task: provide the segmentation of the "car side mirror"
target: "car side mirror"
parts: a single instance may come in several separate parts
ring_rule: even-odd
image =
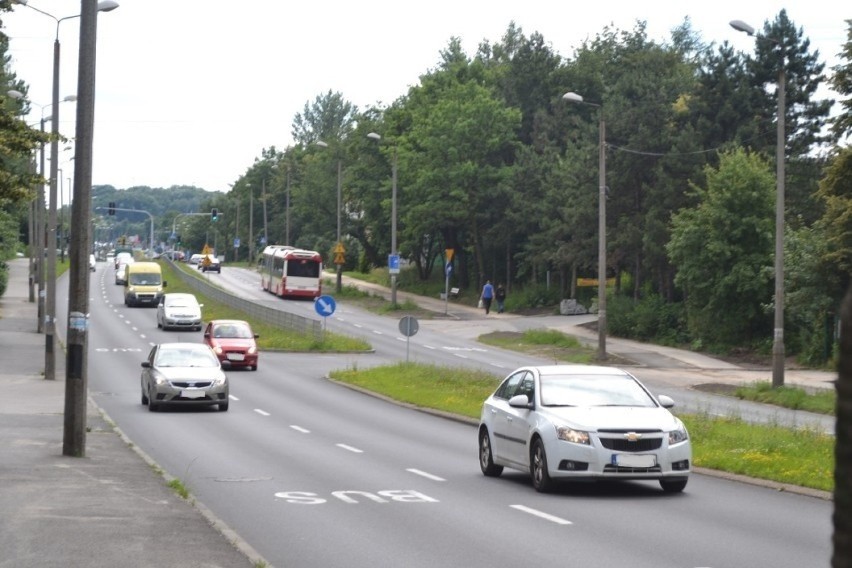
[[[259,334],[255,333],[254,336],[255,339],[257,339],[261,336]]]
[[[510,407],[517,408],[521,408],[532,409],[532,403],[529,399],[527,395],[523,394],[519,394],[512,397],[508,402]]]
[[[162,286],[165,287],[167,286],[167,281],[163,281]]]
[[[657,397],[661,406],[668,409],[674,407],[675,403],[673,399],[666,395],[660,395]]]
[[[205,339],[209,339],[211,336],[212,335],[208,332],[207,332],[203,334],[203,336]]]
[[[151,366],[150,362],[146,360],[141,363],[141,367],[146,368],[150,368]]]

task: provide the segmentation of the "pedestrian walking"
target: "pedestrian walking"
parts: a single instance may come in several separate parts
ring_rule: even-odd
[[[502,283],[497,285],[495,292],[495,298],[497,305],[497,313],[503,313],[505,308],[505,304],[506,292],[504,287]]]
[[[489,314],[491,305],[494,297],[494,288],[490,281],[491,280],[487,280],[483,287],[481,295],[482,307],[484,307],[486,315]]]

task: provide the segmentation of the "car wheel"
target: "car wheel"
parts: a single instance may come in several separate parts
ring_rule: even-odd
[[[503,470],[503,466],[495,465],[493,461],[493,456],[488,432],[486,428],[481,428],[479,435],[479,460],[482,473],[486,476],[491,477],[495,477],[500,476]]]
[[[687,484],[688,479],[661,479],[659,482],[664,492],[669,493],[677,493],[682,492],[685,488]]]
[[[547,493],[552,490],[554,484],[549,474],[546,454],[543,442],[537,438],[534,442],[531,451],[530,469],[533,485],[536,491],[543,493]]]
[[[257,371],[258,367],[258,365],[254,365],[251,367],[251,371]]]
[[[224,411],[228,411],[229,407],[229,403],[227,402],[223,403],[219,403],[218,406],[218,410],[224,412]]]
[[[143,387],[141,391],[141,403],[142,405],[146,405],[150,402],[149,401],[148,397]]]
[[[155,412],[159,409],[159,404],[155,403],[155,397],[153,393],[149,393],[148,399],[148,410],[151,412]]]

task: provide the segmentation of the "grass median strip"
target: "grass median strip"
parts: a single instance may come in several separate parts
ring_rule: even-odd
[[[687,426],[693,442],[693,465],[772,481],[827,491],[833,490],[834,438],[814,429],[795,429],[774,425],[750,424],[741,419],[713,417],[702,414],[677,413]],[[498,385],[502,378],[484,372],[460,368],[450,368],[412,363],[400,363],[393,365],[363,369],[344,369],[330,373],[331,378],[416,406],[460,415],[467,418],[478,419],[483,401]]]

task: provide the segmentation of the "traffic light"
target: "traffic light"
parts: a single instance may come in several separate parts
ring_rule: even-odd
[[[108,207],[108,214],[111,215],[115,215],[115,209],[116,205],[115,202],[109,202]]]
[[[218,214],[219,216],[218,209],[216,208],[212,208],[211,213],[211,220],[215,222],[216,221],[218,220]]]

